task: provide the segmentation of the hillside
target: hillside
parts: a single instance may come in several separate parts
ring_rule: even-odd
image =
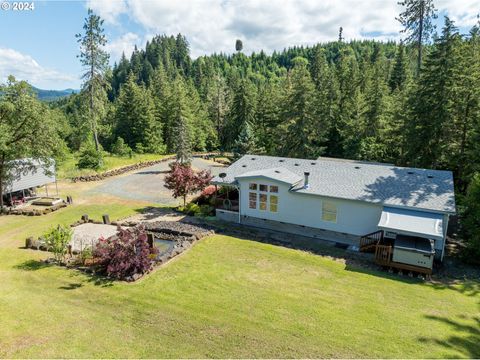
[[[46,90],[37,88],[32,86],[33,89],[35,93],[36,93],[40,101],[52,101],[56,100],[60,98],[66,97],[72,94],[72,93],[76,93],[79,91],[74,89],[56,90]]]

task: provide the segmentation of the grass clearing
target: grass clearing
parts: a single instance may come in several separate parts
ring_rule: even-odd
[[[112,219],[126,216],[143,207],[145,203],[121,200],[113,197],[85,196],[90,184],[62,184],[61,190],[74,195],[74,205],[42,217],[8,216],[0,217],[0,357],[45,358],[140,357],[246,357],[387,357],[415,358],[420,357],[480,357],[480,283],[462,282],[450,285],[422,283],[415,280],[356,268],[342,262],[304,252],[232,237],[217,235],[204,239],[180,257],[134,284],[105,282],[78,272],[44,264],[39,261],[48,255],[43,252],[21,249],[27,235],[39,235],[54,224],[74,222],[85,212],[95,219],[107,212]]]
[[[76,165],[78,161],[78,154],[69,154],[67,158],[60,164],[57,173],[58,178],[63,179],[72,178],[78,176],[83,176],[95,174],[141,162],[157,160],[169,155],[149,154],[135,154],[131,157],[123,157],[112,155],[108,155],[103,158],[104,162],[103,166],[99,170],[85,169],[78,169]]]

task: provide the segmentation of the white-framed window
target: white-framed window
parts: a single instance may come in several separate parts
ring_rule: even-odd
[[[249,208],[252,209],[256,209],[257,205],[257,193],[253,192],[249,192]]]
[[[332,222],[336,223],[337,219],[337,209],[336,204],[330,201],[323,201],[322,204],[322,219],[323,221]]]
[[[278,212],[278,204],[279,198],[278,194],[279,188],[277,185],[270,185],[253,183],[249,183],[248,187],[249,189],[248,208],[263,211],[269,211],[273,213]]]
[[[267,203],[268,195],[266,194],[259,194],[259,210],[266,211],[267,209]]]
[[[276,195],[270,195],[270,212],[275,212],[275,214],[278,210],[278,196]]]

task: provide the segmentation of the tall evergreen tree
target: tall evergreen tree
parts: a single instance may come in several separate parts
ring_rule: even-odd
[[[128,77],[126,83],[122,86],[117,103],[116,113],[117,123],[115,134],[119,137],[123,138],[127,144],[138,152],[148,151],[160,153],[164,151],[161,135],[161,129],[159,125],[155,120],[155,109],[150,91],[142,85],[136,85],[135,76],[132,72]]]
[[[457,29],[450,19],[446,17],[442,34],[435,42],[434,47],[427,57],[426,61],[415,92],[413,94],[412,104],[413,108],[409,122],[409,132],[408,136],[409,146],[409,159],[416,165],[427,167],[434,167],[445,165],[445,156],[451,140],[454,120],[452,110],[452,105],[455,100],[455,82],[458,77],[458,64],[460,55],[459,46],[461,39]]]
[[[405,52],[405,48],[402,41],[400,42],[395,56],[393,68],[390,75],[389,84],[390,89],[392,92],[398,89],[402,90],[404,85],[407,80],[407,72],[408,64]]]
[[[318,124],[320,121],[317,110],[315,87],[307,67],[307,59],[298,57],[294,59],[294,67],[290,74],[290,80],[287,84],[283,106],[281,127],[283,131],[281,140],[282,146],[282,154],[286,156],[303,158],[315,157],[321,154],[323,150],[321,146],[313,146],[317,142],[323,140],[322,135],[327,129]],[[319,129],[324,130],[320,133],[316,132]]]
[[[95,15],[91,9],[88,9],[88,15],[83,25],[84,34],[77,34],[76,36],[80,45],[80,61],[85,70],[82,76],[83,81],[82,91],[88,94],[89,106],[89,114],[96,150],[99,151],[99,144],[97,128],[98,124],[98,114],[102,114],[103,107],[107,99],[107,89],[109,85],[105,78],[105,73],[108,68],[109,55],[103,48],[107,42],[104,32],[103,25],[103,21],[99,16]]]
[[[417,48],[418,55],[417,56],[417,75],[419,74],[422,62],[423,43],[429,39],[434,29],[434,25],[432,20],[436,18],[436,10],[433,3],[433,0],[401,0],[398,4],[406,8],[397,19],[404,27],[403,32],[408,34],[405,40],[408,43],[415,43]]]

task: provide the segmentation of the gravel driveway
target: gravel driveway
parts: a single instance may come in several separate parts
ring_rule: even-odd
[[[169,190],[164,187],[164,178],[169,169],[168,163],[165,162],[146,168],[141,169],[135,172],[110,178],[104,181],[88,192],[94,194],[107,194],[122,198],[136,200],[142,200],[167,205],[177,205],[181,203],[181,199],[174,199]],[[213,176],[218,175],[221,171],[222,165],[209,160],[205,160],[200,158],[194,158],[192,161],[192,167],[197,170],[204,169],[210,170]]]

